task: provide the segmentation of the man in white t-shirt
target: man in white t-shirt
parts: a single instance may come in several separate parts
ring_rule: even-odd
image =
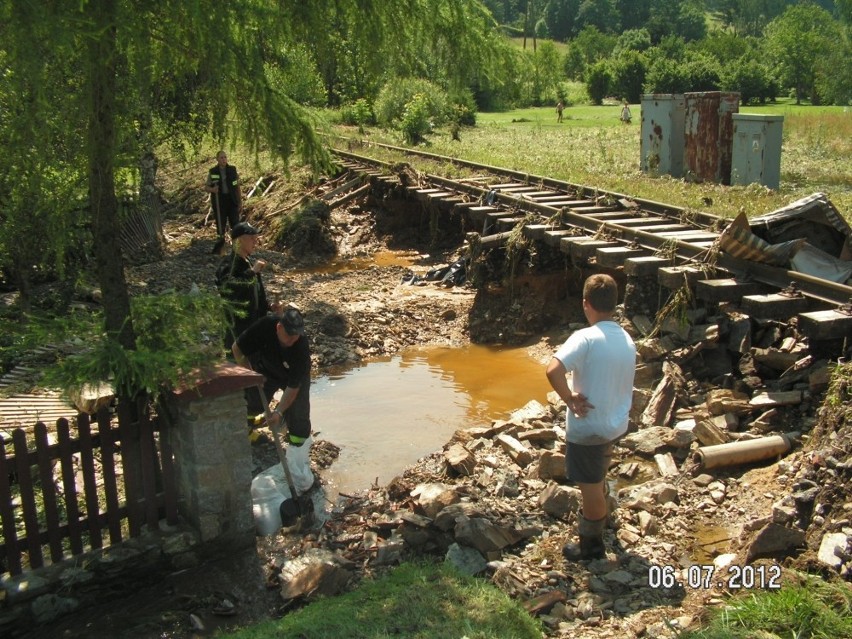
[[[627,432],[635,369],[636,349],[632,339],[613,318],[618,298],[617,284],[608,274],[594,274],[585,281],[583,292],[583,309],[590,326],[573,333],[555,353],[546,370],[549,383],[566,404],[566,469],[568,479],[577,484],[582,496],[582,510],[578,526],[579,544],[566,544],[562,552],[571,560],[602,558],[605,553],[603,534],[608,515],[605,487],[605,479],[612,453],[612,444]],[[572,378],[570,386],[567,377],[569,372]]]

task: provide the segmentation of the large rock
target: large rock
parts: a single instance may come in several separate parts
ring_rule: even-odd
[[[433,524],[439,529],[443,531],[448,531],[454,528],[456,524],[456,520],[461,517],[476,518],[480,518],[485,516],[484,510],[476,504],[471,502],[464,501],[447,506],[440,511],[434,520]]]
[[[280,593],[284,601],[315,594],[329,596],[340,593],[348,583],[353,574],[351,562],[342,557],[327,550],[311,548],[302,555],[286,562],[282,567],[279,574],[279,579],[281,584]]]
[[[538,477],[545,481],[553,479],[560,480],[566,478],[565,454],[551,451],[544,451],[539,458],[538,471]]]
[[[667,446],[672,434],[672,429],[661,426],[657,426],[642,429],[636,432],[628,434],[619,441],[619,444],[633,451],[647,456],[651,456],[661,449]]]
[[[520,541],[523,537],[519,532],[511,528],[496,525],[484,518],[470,518],[462,516],[458,518],[454,534],[457,542],[476,549],[484,555],[491,552],[501,550]]]
[[[770,557],[785,555],[805,544],[805,533],[799,529],[791,528],[771,522],[763,527],[755,536],[748,548],[747,552],[746,561],[750,562],[757,558]]]
[[[496,437],[496,441],[500,444],[503,449],[512,459],[517,464],[522,468],[526,467],[533,460],[533,453],[522,444],[519,440],[504,433],[502,433]]]
[[[832,568],[837,569],[841,567],[843,560],[841,555],[846,553],[850,538],[842,532],[830,533],[823,536],[818,553],[818,560],[822,563]]]
[[[416,504],[425,516],[434,519],[441,510],[447,506],[458,502],[460,498],[454,487],[439,483],[430,483],[428,484],[419,484],[410,493],[416,500]]]
[[[539,497],[539,503],[543,510],[555,518],[563,518],[567,513],[578,511],[581,503],[581,494],[578,489],[570,487],[560,486],[554,482],[550,482],[541,493]]]
[[[468,451],[465,447],[460,444],[452,444],[444,454],[445,459],[448,465],[460,475],[468,476],[472,474],[476,467],[476,457]]]

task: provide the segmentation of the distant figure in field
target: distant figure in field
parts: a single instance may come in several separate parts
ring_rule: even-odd
[[[562,101],[561,100],[557,103],[556,108],[557,118],[557,122],[560,123],[563,121],[563,115],[564,105]]]
[[[630,124],[632,117],[630,109],[628,104],[626,100],[623,100],[623,106],[621,112],[620,118],[623,124]]]

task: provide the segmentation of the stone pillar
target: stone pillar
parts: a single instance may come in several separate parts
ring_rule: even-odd
[[[244,390],[262,383],[263,377],[259,374],[231,363],[222,363],[210,371],[200,374],[195,382],[177,390],[169,397],[170,411],[173,416],[173,427],[168,430],[174,455],[180,515],[198,532],[202,544],[221,545],[228,548],[245,547],[254,543],[255,529],[252,511],[251,484],[252,459],[246,424],[247,411]]]

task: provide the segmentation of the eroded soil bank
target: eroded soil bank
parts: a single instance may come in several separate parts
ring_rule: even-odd
[[[109,628],[111,636],[183,637],[281,615],[307,599],[291,585],[301,565],[333,564],[350,575],[349,586],[412,555],[450,556],[519,599],[544,620],[547,637],[667,637],[695,623],[710,607],[721,605],[724,592],[786,585],[792,565],[849,576],[851,427],[840,410],[817,417],[821,390],[761,422],[753,412],[728,427],[731,441],[795,430],[803,434],[791,451],[779,460],[702,472],[690,459],[700,442],[686,425],[715,388],[710,379],[698,379],[686,368],[680,400],[665,429],[645,428],[632,434],[619,449],[611,475],[617,482],[620,506],[607,533],[608,555],[604,561],[566,563],[559,548],[573,537],[577,497],[559,476],[564,406],[532,404],[511,418],[458,433],[453,440],[390,483],[337,503],[322,527],[258,538],[257,551],[175,575],[153,589],[53,625],[51,636],[85,636],[95,628]],[[405,283],[439,265],[452,263],[461,255],[461,240],[450,232],[435,246],[427,215],[413,207],[389,207],[367,198],[332,211],[319,244],[276,246],[276,217],[295,204],[302,193],[294,185],[246,207],[250,220],[264,229],[267,243],[257,254],[268,262],[265,280],[271,296],[298,305],[305,314],[317,370],[393,353],[412,345],[463,345],[469,342],[522,344],[542,363],[582,320],[577,295],[584,273],[578,270],[518,268],[511,279],[493,267],[494,277],[479,287]],[[163,261],[130,267],[128,276],[135,291],[186,290],[211,287],[217,257],[209,254],[214,240],[201,197],[188,187],[181,208],[166,221],[167,257]],[[411,266],[375,264],[352,270],[323,268],[332,261],[369,257],[379,251],[404,251]],[[661,367],[645,381],[647,403],[674,349],[644,348],[645,364]],[[831,567],[815,558],[826,534],[846,535],[838,565]],[[256,472],[278,462],[272,445],[253,445]],[[320,438],[313,457],[318,469],[334,463],[335,445]],[[654,455],[671,456],[677,471],[666,478]],[[701,324],[720,323],[717,316],[704,317]],[[666,589],[668,577],[682,583]]]

